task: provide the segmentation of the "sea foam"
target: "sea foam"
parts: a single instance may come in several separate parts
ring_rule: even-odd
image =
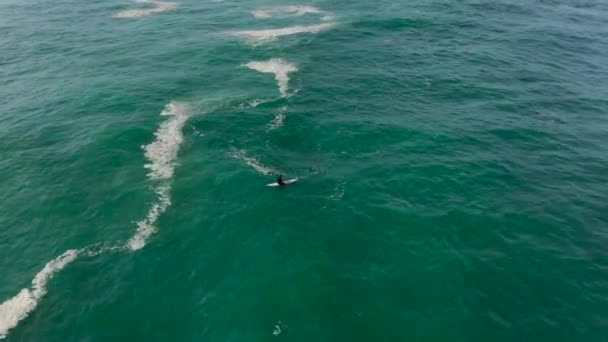
[[[259,99],[255,99],[246,101],[246,102],[238,104],[238,105],[233,108],[240,109],[246,109],[255,108],[262,104],[264,104],[272,101],[274,100],[267,100]]]
[[[318,15],[324,15],[323,19],[327,20],[332,17],[324,11],[320,10],[314,6],[302,5],[289,5],[287,6],[278,6],[266,8],[262,8],[255,10],[251,12],[254,17],[258,19],[267,19],[277,17],[297,17],[311,14]]]
[[[284,106],[280,108],[279,109],[273,120],[267,125],[267,130],[269,131],[277,129],[283,126],[283,125],[285,118],[285,111],[286,113],[288,107]]]
[[[148,238],[156,231],[156,223],[158,219],[167,209],[171,205],[170,190],[171,192],[170,182],[173,176],[177,157],[183,138],[182,130],[188,118],[187,114],[188,110],[188,106],[184,104],[172,102],[167,105],[161,113],[162,116],[166,116],[169,118],[161,124],[155,133],[155,140],[151,143],[143,147],[148,163],[144,166],[149,170],[148,177],[155,185],[155,191],[157,196],[157,200],[150,208],[145,219],[138,222],[136,232],[133,237],[132,236],[126,245],[133,251],[138,250],[144,247]]]
[[[255,170],[259,173],[263,175],[270,175],[278,173],[275,169],[265,166],[259,161],[257,159],[248,156],[245,150],[234,150],[228,155],[244,162]]]
[[[283,111],[282,111],[278,113],[277,114],[272,121],[268,124],[267,128],[269,131],[274,130],[283,126],[285,115]]]
[[[160,216],[171,205],[170,192],[170,181],[172,177],[179,148],[183,140],[182,130],[187,118],[187,105],[170,102],[160,114],[169,118],[161,124],[155,134],[156,140],[144,147],[145,155],[149,162],[145,167],[149,169],[148,178],[156,183],[155,191],[157,195],[157,201],[151,206],[145,219],[137,223],[137,230],[126,246],[132,250],[138,250],[145,246],[146,240],[156,231],[155,224]],[[121,250],[125,247],[99,243],[80,250],[69,250],[58,257],[48,262],[40,272],[36,274],[31,283],[31,287],[22,289],[17,295],[0,304],[0,339],[5,338],[10,330],[33,311],[47,292],[47,285],[54,275],[82,254],[89,256],[96,256],[102,253]]]
[[[188,106],[182,103],[172,102],[166,105],[160,116],[168,117],[166,121],[162,123],[154,134],[156,139],[151,143],[143,147],[145,152],[145,155],[149,162],[145,166],[149,171],[148,176],[151,180],[156,181],[168,180],[172,178],[175,166],[175,162],[181,144],[183,140],[182,128],[187,120]]]
[[[113,16],[115,18],[133,18],[146,16],[167,11],[177,8],[177,3],[172,2],[149,0],[133,0],[134,2],[150,4],[156,6],[151,8],[137,9],[125,10],[118,13]]]
[[[323,24],[309,25],[299,25],[281,28],[272,29],[252,30],[236,31],[231,34],[238,37],[243,37],[254,43],[261,43],[275,40],[280,37],[304,33],[318,33],[325,30],[331,29],[334,25],[333,23],[321,23]]]
[[[274,74],[275,80],[276,80],[282,97],[286,97],[288,88],[289,77],[289,73],[298,71],[297,67],[293,64],[279,58],[274,58],[267,61],[254,61],[250,62],[244,65],[251,69],[263,73],[269,73]]]
[[[31,283],[31,288],[24,288],[15,296],[0,304],[0,339],[6,337],[8,331],[16,326],[19,322],[30,314],[36,307],[41,299],[47,292],[47,285],[50,280],[55,274],[77,258],[79,250],[69,250],[58,257],[48,262],[44,267],[33,279]]]

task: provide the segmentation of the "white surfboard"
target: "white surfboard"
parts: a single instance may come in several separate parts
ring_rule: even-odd
[[[294,179],[285,180],[284,182],[286,186],[287,185],[292,184],[298,181],[298,178],[294,178]],[[280,185],[276,182],[274,183],[267,184],[268,187],[277,187]]]

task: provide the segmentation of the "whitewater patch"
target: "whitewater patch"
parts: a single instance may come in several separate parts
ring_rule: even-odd
[[[177,3],[172,2],[149,0],[131,0],[138,3],[142,3],[154,5],[156,7],[141,9],[137,9],[125,10],[118,13],[113,16],[115,18],[133,18],[146,16],[163,12],[175,9],[177,7]]]
[[[124,243],[108,242],[99,242],[86,247],[79,250],[79,255],[82,256],[95,257],[102,254],[107,254],[121,252],[125,251]]]
[[[161,186],[156,189],[157,198],[157,202],[151,206],[145,219],[136,223],[137,227],[136,232],[132,238],[128,242],[128,247],[134,251],[138,250],[144,247],[149,237],[157,231],[156,224],[158,219],[167,209],[171,205],[170,192],[170,186]]]
[[[145,155],[149,162],[143,166],[149,170],[148,176],[149,180],[155,183],[155,192],[157,196],[157,200],[150,208],[146,216],[146,218],[136,223],[137,227],[135,234],[130,239],[127,244],[128,248],[134,251],[144,247],[148,238],[156,231],[156,223],[158,219],[167,209],[171,204],[170,194],[171,190],[170,182],[173,176],[179,149],[183,141],[183,128],[188,118],[188,106],[180,103],[170,102],[161,113],[162,116],[168,116],[167,120],[161,124],[155,133],[155,140],[151,143],[143,147]]]
[[[283,126],[283,125],[285,118],[285,113],[287,109],[287,107],[281,107],[277,113],[272,121],[268,124],[267,129],[269,131],[277,129]]]
[[[254,17],[258,19],[268,19],[278,17],[298,17],[306,15],[321,15],[323,20],[330,20],[334,17],[332,15],[313,6],[303,5],[289,5],[287,6],[278,6],[258,9],[251,12]]]
[[[16,296],[0,304],[0,339],[5,338],[9,330],[15,327],[19,322],[30,314],[36,307],[41,299],[47,292],[47,285],[54,275],[61,270],[67,265],[76,259],[79,254],[80,250],[69,250],[58,257],[48,262],[44,267],[33,279],[31,283],[31,287],[22,289]]]
[[[236,31],[231,34],[238,37],[242,37],[254,43],[262,43],[275,40],[280,37],[305,33],[318,33],[332,28],[335,25],[332,23],[321,23],[323,24],[309,25],[299,25],[288,27],[272,29],[252,30]]]
[[[274,130],[278,128],[282,127],[284,122],[285,116],[284,112],[279,112],[275,117],[268,125],[268,130]]]
[[[188,118],[187,114],[188,110],[188,106],[182,103],[172,102],[165,106],[160,115],[168,117],[166,121],[162,123],[154,134],[155,140],[151,143],[143,147],[145,155],[149,162],[143,166],[150,170],[148,176],[151,180],[156,181],[168,180],[172,178],[175,166],[175,162],[181,144],[183,140],[182,130],[184,125]]]
[[[269,73],[274,74],[275,80],[276,80],[282,97],[286,97],[288,88],[289,77],[289,73],[298,71],[297,67],[293,64],[279,58],[274,58],[267,61],[262,62],[258,61],[253,61],[246,64],[245,66],[253,70],[263,73]]]
[[[277,170],[266,166],[256,159],[248,156],[245,150],[237,150],[235,149],[229,153],[229,156],[244,162],[255,170],[259,173],[263,175],[267,175],[278,174]]]

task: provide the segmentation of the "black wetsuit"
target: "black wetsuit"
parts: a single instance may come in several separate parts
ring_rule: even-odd
[[[278,185],[281,186],[285,185],[285,181],[284,183],[282,176],[279,176],[277,180]]]

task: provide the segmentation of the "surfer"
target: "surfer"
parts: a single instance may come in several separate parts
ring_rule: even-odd
[[[283,176],[281,175],[279,175],[274,183],[267,184],[268,187],[284,187],[288,185],[292,184],[298,181],[298,178],[289,179],[287,180],[283,180]]]

